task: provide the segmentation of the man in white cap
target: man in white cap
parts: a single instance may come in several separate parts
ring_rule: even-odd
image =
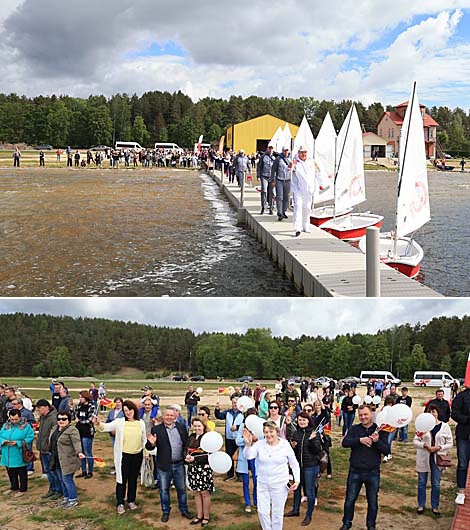
[[[247,172],[251,171],[251,165],[249,159],[245,154],[245,151],[242,149],[240,149],[237,156],[236,156],[234,161],[235,167],[236,176],[238,185],[240,186]]]
[[[275,183],[276,193],[278,221],[281,221],[287,218],[286,212],[288,208],[291,185],[291,172],[292,164],[290,159],[288,158],[289,154],[289,147],[283,146],[281,155],[277,157],[272,167],[271,175]]]
[[[294,203],[294,228],[296,237],[300,236],[301,231],[310,232],[310,220],[311,208],[317,186],[320,187],[320,173],[317,165],[311,156],[309,158],[306,146],[300,146],[296,157],[293,162],[292,177],[292,188]]]
[[[264,213],[266,205],[266,200],[269,210],[269,212],[272,216],[273,210],[273,185],[272,168],[276,159],[273,153],[273,146],[269,144],[266,151],[260,156],[257,168],[257,178],[261,183],[261,208],[260,215]]]

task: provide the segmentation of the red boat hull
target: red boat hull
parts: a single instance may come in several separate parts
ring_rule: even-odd
[[[310,216],[310,223],[315,226],[317,226],[317,227],[330,220],[333,217],[328,217],[320,218]]]
[[[418,274],[420,270],[420,264],[413,266],[402,263],[398,263],[391,260],[383,259],[381,261],[390,267],[411,278],[415,278]]]
[[[324,228],[324,230],[331,234],[339,239],[358,239],[365,236],[367,227],[363,227],[359,228],[353,228],[349,230],[337,230],[333,228]],[[374,226],[380,228],[382,227],[382,221],[378,221],[377,223],[369,226]]]

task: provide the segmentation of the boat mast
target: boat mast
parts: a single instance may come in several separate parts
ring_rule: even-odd
[[[354,104],[351,107],[349,114],[349,120],[348,122],[341,153],[337,167],[336,164],[336,155],[337,135],[335,141],[335,169],[334,190],[334,207],[333,216],[335,220],[336,212],[336,186],[338,174],[342,159],[349,130],[352,117],[352,111]]]
[[[398,178],[397,191],[396,214],[395,219],[394,242],[393,253],[396,258],[397,251],[397,242],[398,238],[397,234],[398,226],[398,203],[400,195],[401,188],[403,176],[403,170],[405,163],[407,149],[409,136],[411,119],[415,97],[416,83],[415,80],[413,85],[412,100],[407,104],[411,105],[410,110],[408,114],[409,118],[402,160],[402,164],[400,166],[400,153],[402,149],[402,141],[400,141],[399,149],[398,164]],[[402,136],[403,126],[402,128],[400,136]]]

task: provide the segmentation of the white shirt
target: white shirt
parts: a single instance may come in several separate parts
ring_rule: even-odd
[[[250,459],[257,458],[257,465],[258,473],[257,480],[262,483],[269,484],[287,484],[289,477],[288,463],[290,465],[294,478],[294,482],[300,482],[300,468],[291,445],[285,439],[279,439],[279,443],[273,446],[269,445],[265,439],[256,441],[251,447],[244,446],[243,453],[246,459]]]
[[[313,159],[310,158],[304,161],[298,159],[292,173],[292,189],[294,193],[302,195],[307,194],[313,195],[314,194],[319,183],[320,175],[317,167]]]

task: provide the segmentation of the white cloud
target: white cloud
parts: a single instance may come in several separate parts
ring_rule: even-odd
[[[4,0],[5,8],[0,19],[0,48],[3,59],[0,69],[3,91],[22,93],[29,95],[63,93],[85,97],[91,93],[141,93],[148,90],[182,90],[195,99],[206,96],[227,97],[233,94],[271,96],[289,96],[312,95],[320,99],[358,99],[366,103],[378,100],[388,103],[396,103],[395,97],[407,97],[413,79],[418,81],[421,96],[427,95],[430,104],[463,104],[469,88],[470,57],[466,40],[458,42],[453,41],[463,16],[469,16],[470,0],[385,1],[324,0],[287,0],[278,5],[264,0],[254,3],[247,0],[230,3],[208,0],[195,5],[191,0],[136,0],[130,4],[125,0],[68,0]],[[147,48],[150,42],[172,42],[185,51],[186,56],[135,57],[136,50]],[[375,51],[382,38],[403,27],[387,50]],[[427,17],[418,23],[412,24],[415,16]],[[360,67],[356,66],[355,58],[361,58]]]

